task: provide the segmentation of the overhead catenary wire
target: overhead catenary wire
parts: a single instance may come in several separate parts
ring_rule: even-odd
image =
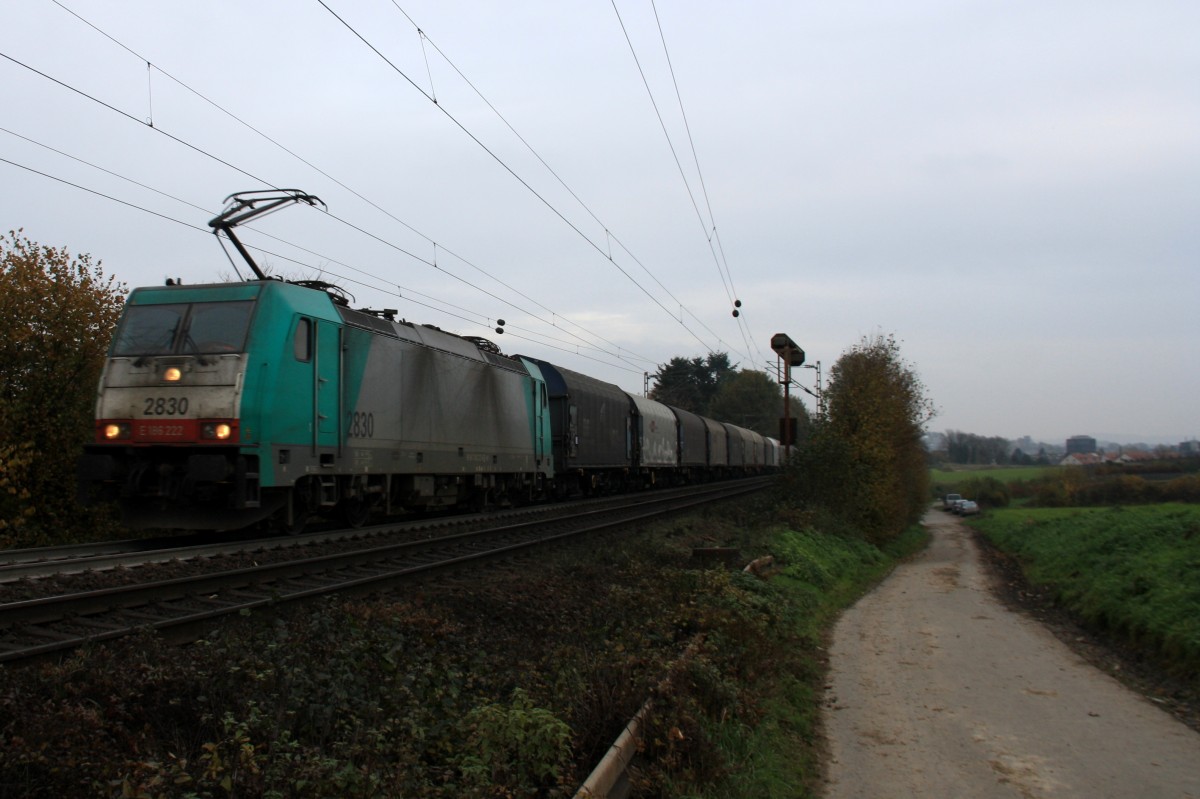
[[[508,333],[513,329],[524,329],[512,326],[506,326],[504,334],[564,352],[568,352],[598,363],[634,374],[641,374],[641,370],[628,365],[624,366],[579,352],[579,345],[572,345],[564,341],[547,340],[543,337],[536,338]],[[479,319],[488,319],[484,315],[465,309],[460,309],[477,316],[474,319],[447,311],[443,307],[432,305],[418,301],[394,291],[339,274],[331,270],[319,270],[348,282],[394,296],[416,305],[430,309],[472,324],[480,324]],[[263,254],[272,256],[311,269],[315,267],[282,254],[247,244],[247,248]],[[534,336],[540,335],[526,330]]]
[[[378,281],[385,281],[382,277],[350,265],[339,260],[274,236],[261,231],[255,231],[259,235],[263,235],[281,242],[328,262],[337,264],[345,268]],[[448,276],[465,285],[472,285],[464,278],[440,267],[433,261],[428,261],[419,256],[404,250],[385,240],[377,239],[384,245],[394,247],[405,254],[427,265],[437,268]],[[519,312],[523,313],[544,324],[557,327],[552,320],[541,319],[537,314],[489,292],[479,289],[483,293]],[[606,354],[624,361],[626,357],[621,355],[619,346],[617,353],[613,353],[580,339],[573,346],[582,346]],[[411,293],[429,297],[436,300],[440,306],[451,307],[466,311],[467,309],[416,291],[397,286],[400,291],[407,291]],[[644,363],[655,363],[652,359],[642,357],[630,352],[627,356]],[[473,311],[468,311],[480,319],[491,319],[487,315]],[[391,289],[372,286],[378,290],[391,293]],[[513,325],[506,325],[506,329],[524,329]],[[356,226],[343,220],[337,220],[352,227]],[[376,239],[372,234],[366,231],[361,231],[366,235]],[[338,219],[331,214],[327,214],[332,218]],[[569,335],[573,335],[568,331],[564,331]],[[526,331],[538,335],[532,331]],[[327,213],[322,211],[318,213]]]
[[[231,168],[243,174],[261,184],[269,186],[274,184],[270,181],[265,180],[251,174],[245,170],[239,168],[233,164],[201,149],[181,138],[166,132],[162,130],[161,125],[155,127],[154,123],[160,121],[154,119],[152,108],[149,120],[144,121],[132,114],[130,114],[95,97],[72,87],[38,70],[31,68],[15,59],[8,57],[10,61],[27,68],[39,75],[61,85],[65,88],[67,88],[109,109],[118,113],[132,121],[138,122],[140,124],[144,124],[159,133],[174,141],[208,157],[213,159],[227,167]],[[538,321],[554,326],[558,331],[569,334],[573,338],[578,338],[572,331],[562,325],[566,324],[576,329],[582,330],[590,335],[596,336],[595,334],[572,321],[570,318],[547,307],[530,298],[526,297],[528,299],[539,307],[540,307],[553,317],[549,320],[543,319],[538,319]],[[678,303],[679,309],[679,318],[681,326],[698,341],[704,346],[708,346],[704,342],[692,329],[690,325],[684,322],[684,317],[692,319],[703,329],[716,338],[720,338],[705,323],[703,319],[681,303]],[[596,338],[605,341],[613,347],[617,352],[614,354],[610,352],[606,352],[602,347],[596,347],[589,342],[585,342],[582,346],[589,348],[593,348],[601,352],[603,352],[622,361],[627,361],[627,359],[636,357],[638,359],[648,363],[653,363],[652,359],[647,358],[643,356],[639,356],[627,349],[619,346],[598,336]],[[158,67],[147,61],[147,67],[168,77],[173,81],[204,100],[223,112],[231,116],[234,116],[210,100],[184,84],[177,79],[162,70]],[[437,248],[457,258],[471,268],[479,271],[490,278],[496,279],[484,270],[457,255],[451,251],[435,242],[431,238],[425,237],[432,244]],[[322,174],[326,174],[290,150],[276,142],[267,135],[259,133],[265,138],[275,144],[307,165],[315,169]],[[147,208],[141,208],[131,203],[128,203],[117,198],[106,195],[99,195],[120,203],[144,210],[149,213],[162,216],[165,218],[171,218],[164,215],[160,214]],[[413,253],[405,250],[402,248],[398,247],[396,248],[408,257],[415,258],[423,263],[429,264],[431,262],[426,258],[421,257]],[[356,226],[344,219],[330,215],[334,220],[350,226],[369,236],[373,236],[361,228]],[[447,271],[453,278],[475,289],[480,290],[478,286],[464,279]],[[361,270],[357,270],[362,274],[366,275],[374,279],[390,285],[389,281],[376,275],[372,275]],[[636,261],[636,256],[629,252],[627,247],[614,236],[613,238],[621,247],[624,251]],[[345,188],[358,196],[365,201],[370,202],[357,193],[347,187],[330,176],[330,180],[334,180]],[[509,302],[510,307],[525,313],[531,313],[526,309],[522,308]],[[402,221],[392,217],[398,222],[419,235],[423,235]],[[390,246],[396,246],[381,237],[373,237],[378,240],[388,244]],[[571,351],[568,347],[573,346],[578,348],[581,344],[570,344],[563,348],[566,351]],[[505,284],[501,281],[498,281],[508,289],[520,294],[512,287]],[[490,292],[483,291],[486,295],[495,299],[496,295]],[[664,308],[664,310],[668,310],[672,317],[675,318],[675,311]],[[442,270],[441,264],[431,264],[440,270]],[[139,184],[135,181],[132,182],[145,188],[149,188],[143,184]],[[65,9],[66,7],[56,1],[56,4]],[[620,268],[620,264],[615,264],[623,273],[625,270]],[[378,209],[380,207],[373,203],[369,203]],[[537,318],[537,314],[529,314],[535,318]],[[124,48],[131,53],[134,52],[128,48]],[[252,127],[247,125],[251,130],[256,130]],[[82,188],[75,184],[71,184],[78,188]],[[653,278],[653,273],[647,271]],[[204,230],[201,228],[194,228],[198,230]],[[181,221],[180,224],[188,224]],[[726,344],[727,349],[734,349],[727,346]],[[171,219],[174,221],[179,222],[179,220]],[[65,183],[69,183],[69,181],[62,181]],[[164,193],[164,196],[171,196]],[[189,224],[188,227],[195,227]],[[108,34],[102,34],[107,37]],[[436,49],[436,45],[432,46]],[[171,198],[177,200],[179,198]],[[481,313],[481,318],[484,318]],[[659,302],[660,306],[663,304]],[[154,191],[158,190],[150,189]],[[95,26],[90,26],[94,28]],[[151,100],[153,99],[151,95]],[[237,117],[232,118],[237,119]],[[242,124],[247,124],[243,122]],[[293,244],[292,246],[297,246]]]
[[[206,233],[211,232],[206,229],[167,215],[83,186],[22,164],[0,157],[1,162],[26,171],[93,194],[128,207],[150,214],[168,221]]]
[[[340,280],[377,291],[471,324],[484,324],[490,327],[490,317],[479,312],[466,309],[403,287],[397,287],[398,291],[386,286],[366,282],[321,266],[316,266],[247,242],[246,248],[322,274],[328,274]],[[506,324],[506,330],[512,337],[540,344],[560,351],[572,353],[598,363],[634,374],[641,374],[642,370],[630,364],[623,365],[579,352],[581,347],[624,360],[619,352],[615,355],[593,345],[556,339],[519,326]],[[207,236],[213,232],[208,228],[196,225],[8,159],[0,157],[0,162],[131,208],[194,230]],[[77,158],[62,153],[67,157],[186,205],[199,208],[188,202]],[[261,231],[255,231],[257,235],[262,235],[301,250],[321,259],[325,256]],[[332,263],[377,281],[383,279],[344,263],[330,259]],[[403,294],[405,290],[411,295],[424,296],[439,304],[424,303]],[[445,307],[453,307],[473,316],[465,316],[448,311]],[[511,334],[511,330],[520,330],[530,335],[524,336]],[[232,268],[240,275],[236,262],[230,257]]]
[[[389,59],[364,36],[335,12],[322,0],[317,0],[331,15],[398,74],[435,106],[454,124],[515,179],[599,253],[606,256],[605,250],[601,247],[535,189],[461,122],[441,105],[437,103],[433,96],[425,90]],[[613,259],[607,258],[611,263],[649,298],[669,315],[675,318],[668,309]]]
[[[55,4],[98,33],[175,83],[182,88],[289,155],[299,161],[412,232],[437,248],[439,244],[433,239],[344,183],[270,136],[231,112],[178,78],[154,64],[148,59],[68,7],[59,0],[52,0]],[[565,315],[557,313],[515,287],[498,278],[469,260],[442,245],[441,249],[467,266],[492,280],[523,299],[562,319],[568,324],[596,340],[601,341],[618,350],[623,349],[614,342],[575,322]],[[639,355],[639,359],[652,364],[653,360]],[[587,342],[576,334],[565,331],[582,342]],[[481,290],[475,284],[467,283],[472,289]],[[436,105],[436,97],[428,95],[432,99]],[[427,264],[426,259],[418,259]]]
[[[118,108],[51,76],[1,52],[1,56],[62,87],[72,91],[104,107],[141,126],[148,127],[158,133],[167,137],[171,140],[188,147],[194,151],[246,175],[259,182],[274,188],[279,188],[270,182],[254,176],[245,170],[241,169],[226,161],[178,137],[168,133],[160,127],[156,128],[147,125],[132,115]],[[530,313],[511,302],[486,291],[442,267],[438,267],[431,262],[367,231],[362,228],[331,214],[329,216],[337,221],[354,229],[378,241],[394,248],[408,256],[422,263],[439,269],[439,271],[470,287],[504,303],[515,310],[525,313]],[[654,363],[654,360],[644,356],[637,356],[631,351],[627,351],[627,355],[622,355],[620,351],[624,349],[612,342],[597,336],[596,338],[604,341],[614,348],[617,352],[609,352],[601,348],[596,347],[569,330],[565,330],[550,322],[539,317],[535,314],[529,314],[534,318],[546,324],[553,326],[576,339],[584,346],[598,350],[620,360],[624,360],[628,357],[634,357],[645,363]],[[183,224],[187,224],[158,213],[87,188],[53,176],[25,167],[14,162],[8,162],[32,172],[51,178],[65,184],[73,186],[122,204],[142,210]],[[561,314],[554,314],[579,328],[584,329]],[[384,279],[378,276],[372,275],[370,276],[385,283]],[[88,163],[72,156],[66,156],[82,163]],[[233,269],[240,274],[235,263]],[[158,192],[166,196],[171,196],[162,192]],[[548,313],[554,313],[547,308]],[[37,142],[32,143],[44,146]],[[63,155],[67,154],[56,151]],[[53,150],[55,148],[46,148]],[[129,182],[138,183],[136,181]]]
[[[0,126],[0,131],[79,163],[172,200],[191,207],[202,212],[211,213],[208,209],[201,206],[122,175],[118,173],[35,140],[4,127]]]
[[[436,311],[471,324],[481,324],[481,320],[491,321],[485,314],[456,306],[421,293],[399,287],[395,290],[355,279],[324,267],[316,267],[277,252],[246,243],[246,248],[310,269],[333,276],[350,283],[381,292],[421,307]],[[641,374],[641,370],[628,365],[617,364],[580,352],[580,346],[606,354],[610,354],[591,345],[572,343],[550,338],[518,326],[506,324],[505,335],[546,346],[560,351],[572,353],[589,360],[634,374]],[[404,295],[404,291],[434,300],[438,305],[426,303]],[[334,262],[346,268],[377,280],[376,276],[340,262]],[[465,316],[445,310],[446,307],[455,307],[473,317]],[[523,336],[511,333],[512,330],[521,330],[531,335]],[[319,253],[309,253],[321,257]]]
[[[687,120],[673,67],[656,7],[652,5],[669,70],[703,192],[710,221],[706,221],[697,201],[646,74],[624,21],[615,0],[610,0],[614,12],[667,144],[720,276],[726,292],[728,301],[735,307],[740,307],[727,266],[722,270],[722,256],[719,257],[713,242],[716,230],[711,207],[691,132]],[[740,311],[735,313],[748,353],[757,349],[751,343],[748,326],[743,324]]]
[[[250,249],[323,273],[327,272],[337,278],[395,296],[421,306],[473,324],[485,324],[490,327],[490,318],[486,315],[404,287],[397,287],[402,292],[406,291],[411,295],[424,296],[434,301],[436,305],[415,301],[391,290],[390,286],[366,283],[323,267],[315,267],[274,251],[248,244]],[[162,218],[207,234],[209,230],[104,193],[7,159],[0,159],[4,163],[118,203]],[[207,210],[195,204],[87,161],[0,127],[1,131],[127,182],[201,211]],[[267,237],[354,272],[379,281],[383,278],[260,230],[255,230],[255,234]],[[515,325],[507,325],[506,331],[523,330],[533,336],[541,336],[543,345],[568,352],[577,351],[581,344],[561,341]],[[620,352],[614,354],[584,342],[583,347],[624,360]],[[634,373],[639,373],[637,369],[617,365],[592,357],[595,361]],[[466,317],[446,311],[447,306],[472,314],[474,318]],[[230,262],[236,274],[242,275],[236,263],[231,257]],[[533,342],[538,339],[520,337]],[[650,359],[643,359],[645,363],[652,363]],[[540,319],[543,323],[554,324]],[[450,275],[461,280],[457,275]]]
[[[713,238],[717,238],[717,229],[715,218],[699,158],[672,61],[655,0],[651,0],[650,4],[653,11],[669,72],[679,108],[682,121],[693,157],[693,160],[708,214],[708,222]],[[731,301],[738,296],[727,260],[722,253],[718,268],[724,265],[722,277],[727,284]]]
[[[545,206],[598,253],[603,256],[647,297],[686,331],[703,347],[711,351],[711,347],[646,288],[612,257],[602,247],[539,192],[442,105],[437,103],[431,95],[384,54],[360,32],[335,11],[323,0],[317,0],[332,16],[410,85],[434,105],[437,109]]]
[[[720,236],[700,161],[671,58],[655,0],[650,0],[660,38],[680,111],[680,115],[686,132],[702,193],[704,197],[711,229],[710,241],[715,239],[718,257],[718,269],[724,265],[724,275],[728,280],[728,286],[736,303],[738,294]],[[757,345],[757,340],[751,333],[744,309],[738,317],[739,324],[744,326],[747,343],[755,341],[754,348],[761,359],[763,352]]]
[[[49,75],[1,51],[0,57],[5,59],[35,74],[112,111],[141,126],[149,129],[197,153],[216,161],[229,168],[257,182],[275,189],[280,188],[270,182],[228,162],[223,159],[165,131],[161,128],[148,125],[131,114],[75,87]]]
[[[622,240],[613,233],[589,206],[500,111],[399,4],[396,0],[391,0],[393,4],[419,34],[423,56],[425,44],[429,44],[474,93],[592,219],[599,226],[604,230],[606,241],[616,242],[627,255],[688,315],[695,319],[712,337],[728,350],[735,349],[727,343],[697,315],[690,311]],[[612,261],[611,247],[607,247],[601,252]],[[432,76],[430,72],[430,81],[432,87]],[[685,314],[681,310],[680,319]]]
[[[435,311],[471,324],[483,324],[490,327],[490,316],[464,308],[413,290],[398,286],[395,290],[346,276],[325,267],[316,267],[262,247],[246,244],[247,248],[310,269],[383,293],[412,304]],[[627,364],[613,363],[580,351],[580,347],[607,355],[611,354],[593,345],[567,342],[560,339],[554,339],[523,327],[505,323],[505,337],[517,338],[581,357],[606,366],[635,374],[641,374],[642,370]],[[379,278],[340,262],[334,262],[348,269],[378,280]],[[448,306],[472,315],[466,316],[445,310]],[[432,304],[413,299],[413,295],[433,300]],[[511,332],[517,329],[528,334],[524,336]]]
[[[682,179],[690,201],[702,228],[706,230],[707,226],[688,181],[674,144],[667,130],[666,124],[653,93],[650,88],[646,75],[615,1],[611,0],[613,8],[631,54],[648,95],[660,127],[663,132],[677,169]],[[718,269],[730,303],[734,300],[729,284],[718,263]]]

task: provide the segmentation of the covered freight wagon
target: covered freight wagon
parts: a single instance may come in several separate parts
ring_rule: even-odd
[[[674,470],[678,465],[678,425],[675,415],[668,406],[653,400],[634,395],[629,395],[635,407],[634,431],[634,462],[641,480],[648,485],[659,481],[658,473],[665,469]]]
[[[748,430],[728,423],[721,423],[727,432],[728,439],[729,457],[728,464],[731,470],[738,472],[743,471],[752,466],[754,462],[752,433]]]
[[[716,476],[721,476],[730,464],[729,455],[729,443],[726,425],[706,417],[701,417],[707,429],[708,464],[711,472]]]
[[[553,456],[560,492],[572,493],[577,490],[587,493],[618,488],[626,479],[632,464],[632,403],[628,395],[615,385],[527,356],[516,356],[521,359],[536,364],[544,377],[549,396]]]
[[[703,418],[694,413],[682,409],[671,407],[677,419],[679,462],[680,471],[685,480],[691,482],[708,467],[707,427]]]

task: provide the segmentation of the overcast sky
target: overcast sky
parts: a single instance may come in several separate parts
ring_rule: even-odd
[[[929,428],[1060,442],[1069,435],[1174,443],[1200,435],[1200,8],[1196,0],[1128,2],[696,2],[446,2],[371,0],[195,3],[5,0],[0,48],[0,228],[93,256],[128,286],[237,278],[207,224],[233,191],[296,187],[322,198],[329,212],[294,206],[255,223],[242,236],[273,273],[336,281],[363,307],[395,308],[408,320],[495,339],[506,352],[534,355],[641,392],[644,375],[671,358],[724,350],[744,368],[774,364],[769,337],[786,331],[825,371],[863,336],[894,334],[940,412]],[[816,370],[802,370],[797,380],[814,389]]]

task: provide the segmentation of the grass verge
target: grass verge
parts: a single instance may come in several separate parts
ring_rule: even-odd
[[[406,797],[476,799],[569,797],[636,710],[651,696],[656,702],[635,781],[639,797],[792,797],[813,795],[820,775],[819,714],[825,668],[824,638],[833,616],[886,573],[896,559],[924,544],[916,529],[885,552],[855,538],[812,532],[804,515],[776,510],[766,494],[693,516],[484,569],[446,575],[384,595],[268,610],[216,627],[204,641],[175,648],[152,635],[96,646],[54,662],[0,667],[0,797]],[[768,553],[774,556],[778,571],[767,580],[731,567]],[[741,553],[732,565],[696,557],[696,548],[724,548]]]
[[[1194,505],[1166,504],[1135,507],[996,510],[972,523],[996,545],[1018,559],[1029,582],[1050,591],[1058,603],[1087,625],[1108,635],[1125,646],[1159,662],[1169,672],[1188,679],[1200,688],[1200,539],[1200,508]]]
[[[760,589],[777,612],[777,622],[761,655],[774,666],[742,686],[759,710],[710,720],[708,732],[729,769],[719,780],[706,783],[674,783],[670,795],[710,799],[741,797],[792,799],[817,795],[821,768],[820,708],[827,667],[825,648],[829,631],[838,614],[881,580],[898,561],[923,549],[929,538],[923,528],[914,527],[882,550],[860,540],[781,526],[763,531],[781,571]]]

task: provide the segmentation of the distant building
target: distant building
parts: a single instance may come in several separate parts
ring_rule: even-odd
[[[1095,453],[1097,450],[1097,440],[1093,437],[1080,435],[1070,437],[1066,441],[1066,453],[1069,455],[1079,453]]]
[[[1102,461],[1101,456],[1094,452],[1082,453],[1084,452],[1076,452],[1065,456],[1058,464],[1062,466],[1092,466],[1100,464]]]
[[[1120,451],[1103,454],[1102,459],[1105,463],[1122,464],[1126,464],[1152,461],[1156,459],[1155,453],[1134,449],[1127,449],[1121,448]]]
[[[1178,445],[1178,452],[1185,456],[1193,456],[1200,455],[1200,441],[1194,440],[1182,442]]]

